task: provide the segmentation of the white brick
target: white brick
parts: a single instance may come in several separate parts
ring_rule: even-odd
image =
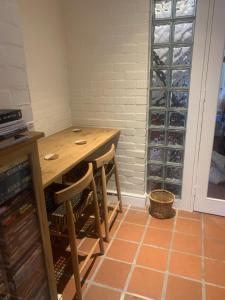
[[[145,128],[143,129],[136,129],[135,132],[135,136],[139,136],[140,138],[140,136],[145,137],[146,135],[146,129]]]
[[[147,117],[146,113],[139,113],[135,114],[135,120],[139,121],[143,121],[146,122]]]
[[[114,69],[116,72],[120,72],[135,71],[136,69],[136,64],[134,63],[128,63],[130,64],[122,63],[115,63],[114,65]]]
[[[103,95],[105,96],[114,97],[123,97],[125,94],[125,90],[123,89],[104,89]]]
[[[12,99],[11,95],[10,90],[8,90],[0,89],[0,107],[5,109],[6,108],[14,108],[15,106],[15,104]]]
[[[125,74],[125,78],[129,80],[146,80],[147,76],[146,72],[138,71],[139,72],[135,71],[134,71],[132,72],[126,72]]]
[[[135,118],[135,114],[133,113],[134,114],[130,113],[115,113],[114,115],[114,119],[117,120],[134,120]]]
[[[22,38],[22,36],[20,28],[17,27],[8,23],[0,22],[0,44],[10,44],[14,45],[21,46],[23,45]]]
[[[109,106],[105,106],[104,110],[108,112],[118,112],[122,113],[120,112],[125,112],[125,106],[123,105],[107,105]]]
[[[138,80],[136,83],[136,88],[141,89],[139,88],[147,89],[148,87],[148,83],[147,79],[145,80]]]
[[[141,159],[145,157],[145,151],[131,150],[127,149],[126,152],[126,154],[130,157],[141,158]]]
[[[132,89],[136,88],[136,82],[132,80],[123,80],[119,81],[113,81],[113,88],[121,88]]]
[[[11,92],[12,97],[13,101],[19,105],[31,105],[30,96],[29,90],[27,89],[13,89]]]
[[[135,129],[133,128],[124,128],[126,129],[122,129],[121,132],[123,135],[132,136],[136,135],[135,134]]]
[[[145,96],[146,98],[147,93],[147,89],[129,89],[125,91],[125,94],[127,97],[136,96],[134,97],[139,96]]]

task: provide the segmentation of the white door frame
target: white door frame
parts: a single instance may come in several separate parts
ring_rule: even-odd
[[[191,77],[190,90],[186,135],[185,150],[182,194],[181,201],[177,200],[176,207],[178,208],[193,211],[196,185],[196,174],[198,157],[200,138],[203,106],[205,95],[205,88],[204,83],[206,79],[207,59],[209,51],[210,39],[210,30],[212,22],[212,16],[214,0],[198,0],[197,7],[194,42],[193,53]]]
[[[220,84],[224,52],[225,36],[225,18],[224,14],[225,10],[225,0],[215,0],[215,3],[213,11],[213,19],[210,43],[210,48],[208,60],[205,90],[204,112],[202,122],[201,138],[199,150],[199,158],[197,167],[196,188],[196,195],[194,205],[194,209],[203,212],[211,213],[225,216],[225,201],[207,197],[208,184],[214,136],[215,126],[215,121],[217,109]]]

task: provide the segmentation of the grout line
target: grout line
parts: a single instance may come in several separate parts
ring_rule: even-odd
[[[137,294],[129,292],[126,292],[127,295],[130,295],[136,298],[146,300],[155,300],[155,299],[147,297]]]
[[[126,293],[132,276],[134,269],[135,268],[137,259],[141,248],[144,240],[144,238],[148,229],[151,218],[151,216],[149,215],[146,223],[144,227],[145,227],[144,232],[143,230],[142,236],[140,240],[134,257],[133,262],[131,266],[131,268],[126,281],[125,284],[122,294],[120,298],[120,300],[124,300],[125,294]]]
[[[96,286],[105,288],[109,289],[113,291],[116,291],[121,293],[122,291],[122,289],[113,287],[106,284],[104,284],[97,282],[91,282],[89,281],[91,285],[95,285]]]
[[[225,289],[225,286],[220,285],[212,283],[206,282],[206,285],[212,286],[220,288]]]
[[[164,300],[166,297],[168,283],[169,271],[170,261],[172,254],[172,248],[175,232],[176,225],[177,219],[178,211],[176,211],[176,216],[175,214],[174,220],[172,234],[170,243],[168,251],[167,265],[166,270],[164,274],[164,280],[162,289],[161,300]]]
[[[202,285],[202,300],[205,300],[206,298],[206,294],[205,281],[204,277],[205,273],[205,266],[204,257],[205,253],[204,248],[204,216],[202,213],[201,218],[201,223],[202,235],[201,244],[202,252],[201,261],[202,281],[201,279]]]
[[[140,227],[144,227],[147,225],[144,225],[132,222],[129,222],[125,220],[124,221],[123,223],[131,224],[132,225],[136,225]]]
[[[118,237],[114,237],[111,239],[116,240],[127,242],[138,245],[140,243],[135,241],[134,241],[121,238]]]
[[[84,292],[83,295],[84,300],[87,293],[90,288],[91,284],[94,283],[94,279],[97,273],[102,265],[105,258],[110,248],[113,241],[113,240],[111,237],[111,239],[107,248],[104,254],[100,259],[100,261],[94,272],[89,280],[87,287]],[[126,210],[123,216],[119,221],[119,224],[112,237],[113,237],[115,237],[120,228],[122,224],[122,223],[126,217],[131,206],[132,205],[127,205],[129,206],[125,209],[123,210]]]

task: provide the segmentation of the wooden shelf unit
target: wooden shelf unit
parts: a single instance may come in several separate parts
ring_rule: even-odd
[[[0,150],[0,254],[0,299],[40,300],[57,300],[57,294],[53,263],[51,246],[42,183],[37,141],[44,134],[36,132],[26,133],[26,139],[18,143],[6,147]]]

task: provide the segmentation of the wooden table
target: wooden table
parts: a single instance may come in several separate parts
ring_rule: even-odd
[[[80,132],[72,132],[73,127],[71,127],[52,135],[42,139],[38,141],[38,149],[39,153],[42,176],[43,189],[53,182],[62,175],[66,173],[80,162],[93,154],[100,155],[103,150],[104,146],[111,145],[112,142],[117,143],[120,134],[120,130],[116,129],[106,128],[94,128],[82,127]],[[50,153],[54,153],[58,154],[58,158],[54,160],[45,160],[44,156]],[[86,140],[88,143],[81,145],[76,145],[74,142],[77,140]]]

